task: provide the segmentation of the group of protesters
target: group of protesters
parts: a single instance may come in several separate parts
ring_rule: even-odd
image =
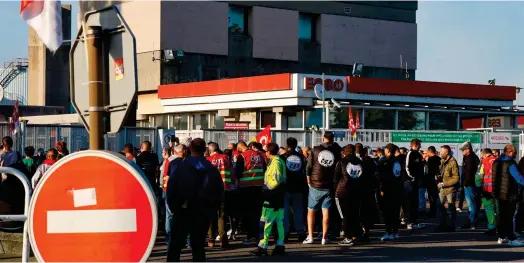
[[[478,157],[470,142],[465,142],[458,148],[463,158],[460,167],[450,146],[444,144],[437,150],[433,145],[422,151],[420,139],[413,139],[408,150],[391,143],[382,148],[372,149],[359,143],[341,146],[335,142],[333,132],[324,132],[322,145],[300,148],[296,139],[290,136],[282,147],[274,143],[245,142],[231,143],[222,151],[217,143],[188,138],[183,144],[173,136],[159,158],[148,141],[142,143],[138,154],[131,144],[125,144],[121,154],[141,169],[157,196],[168,247],[168,261],[179,261],[182,248],[191,247],[194,261],[204,261],[206,237],[208,247],[230,248],[229,242],[245,234],[242,245],[257,247],[251,252],[256,256],[285,254],[285,244],[296,239],[306,245],[318,242],[322,245],[331,243],[340,236],[339,246],[353,246],[370,241],[370,232],[381,220],[385,225],[385,233],[379,240],[386,242],[400,239],[399,229],[404,227],[412,231],[425,228],[424,219],[439,217],[439,223],[434,232],[452,232],[456,230],[456,216],[465,200],[469,210],[469,217],[460,228],[470,230],[479,228],[479,213],[482,205],[488,222],[485,234],[498,237],[498,243],[524,247],[524,240],[519,237],[524,228],[524,158],[517,164],[515,147],[507,144],[502,153],[489,149],[482,149]],[[28,175],[34,188],[47,170],[59,159],[69,153],[63,142],[57,142],[56,147],[46,151],[29,146],[24,149],[24,157],[12,149],[14,141],[9,137],[3,137],[0,155],[0,166],[20,169]],[[276,247],[269,254],[268,246],[271,235],[276,241]],[[8,177],[3,175],[1,187],[5,187]],[[0,203],[4,199],[0,193]]]
[[[460,168],[449,145],[442,145],[438,151],[433,145],[421,151],[421,140],[413,139],[408,150],[391,144],[373,150],[359,143],[340,146],[335,142],[333,133],[325,132],[322,144],[312,148],[299,148],[296,138],[288,138],[284,147],[272,143],[263,146],[257,142],[230,144],[222,151],[217,143],[196,139],[181,144],[177,138],[172,138],[169,146],[164,149],[157,183],[161,188],[165,205],[166,239],[168,243],[168,261],[179,261],[182,248],[192,247],[193,259],[197,261],[205,260],[205,241],[209,247],[229,248],[229,241],[237,239],[240,233],[247,235],[242,244],[246,246],[256,246],[253,255],[280,255],[285,253],[285,243],[296,238],[305,244],[319,243],[323,245],[331,243],[341,234],[340,246],[352,246],[370,241],[369,233],[382,218],[385,225],[385,234],[379,239],[385,242],[399,239],[399,228],[404,227],[411,230],[425,229],[424,219],[440,216],[439,224],[433,231],[440,232],[455,232],[456,215],[462,205],[455,206],[462,193],[469,208],[468,220],[459,228],[466,229],[479,229],[479,212],[483,205],[488,220],[487,235],[498,236],[498,243],[513,246],[524,246],[521,238],[523,208],[524,160],[517,164],[515,147],[508,144],[497,158],[491,149],[483,149],[478,157],[470,143],[466,142],[459,147],[463,160]],[[276,245],[272,252],[267,251],[270,236],[275,237]],[[430,207],[426,212],[426,192]]]

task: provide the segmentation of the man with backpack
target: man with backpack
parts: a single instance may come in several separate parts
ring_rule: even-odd
[[[179,262],[181,250],[184,248],[186,236],[190,235],[193,261],[198,262],[206,261],[204,246],[205,239],[212,215],[218,211],[221,207],[224,190],[222,179],[219,171],[203,156],[206,149],[206,144],[203,139],[197,138],[190,143],[190,149],[191,155],[185,159],[177,159],[170,162],[168,170],[170,174],[167,186],[167,202],[169,209],[173,214],[173,219],[171,227],[172,231],[171,240],[168,247],[167,262]]]

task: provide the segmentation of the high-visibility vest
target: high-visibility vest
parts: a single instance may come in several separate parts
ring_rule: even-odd
[[[491,193],[493,192],[493,187],[492,182],[493,184],[492,174],[492,170],[493,164],[497,158],[493,156],[489,156],[491,157],[484,158],[482,161],[484,176],[483,175],[482,189],[484,192]]]
[[[232,188],[232,180],[231,176],[232,166],[228,156],[223,154],[216,154],[209,156],[206,158],[213,166],[217,168],[221,175],[222,180],[224,185],[224,190],[228,191],[233,189]]]
[[[261,152],[253,151],[254,150],[249,150],[242,153],[244,161],[244,171],[239,181],[239,187],[256,186],[264,186],[264,167],[265,159]]]
[[[169,177],[168,170],[169,165],[170,161],[169,160],[165,160],[164,162],[163,177],[163,188],[164,192],[167,192],[167,185]]]

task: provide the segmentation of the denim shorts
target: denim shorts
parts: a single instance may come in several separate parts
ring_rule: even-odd
[[[320,208],[325,209],[329,209],[331,205],[332,201],[331,193],[330,189],[319,189],[311,187],[309,188],[308,201],[308,209],[316,211]]]

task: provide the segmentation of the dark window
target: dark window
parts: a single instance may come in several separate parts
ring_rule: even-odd
[[[365,118],[364,127],[366,129],[395,129],[395,110],[368,109],[365,109],[364,120]]]
[[[247,9],[243,7],[233,6],[229,6],[229,32],[232,33],[247,34]]]
[[[445,130],[452,131],[457,130],[457,117],[456,113],[450,112],[430,112],[429,117],[429,129],[432,130]]]
[[[303,111],[298,111],[293,115],[291,115],[287,117],[288,128],[303,128]]]
[[[349,108],[339,108],[337,109],[331,109],[329,114],[330,124],[330,128],[341,129],[347,129],[349,126]],[[356,121],[358,115],[359,119],[361,119],[361,115],[362,109],[358,109],[352,108],[352,112],[354,124],[356,125]],[[361,121],[360,124],[362,124]]]
[[[271,127],[275,127],[276,125],[276,120],[275,113],[273,112],[261,112],[261,128],[265,128],[267,125],[271,125]]]
[[[425,130],[426,120],[426,114],[425,112],[417,111],[399,111],[398,116],[398,129],[401,130]]]
[[[316,26],[314,22],[315,20],[313,15],[309,14],[300,13],[299,15],[299,19],[298,36],[299,40],[305,40],[314,41],[315,39],[315,26]]]
[[[310,128],[314,125],[320,128],[322,128],[322,108],[315,108],[311,111],[307,111],[306,114],[306,128]]]

